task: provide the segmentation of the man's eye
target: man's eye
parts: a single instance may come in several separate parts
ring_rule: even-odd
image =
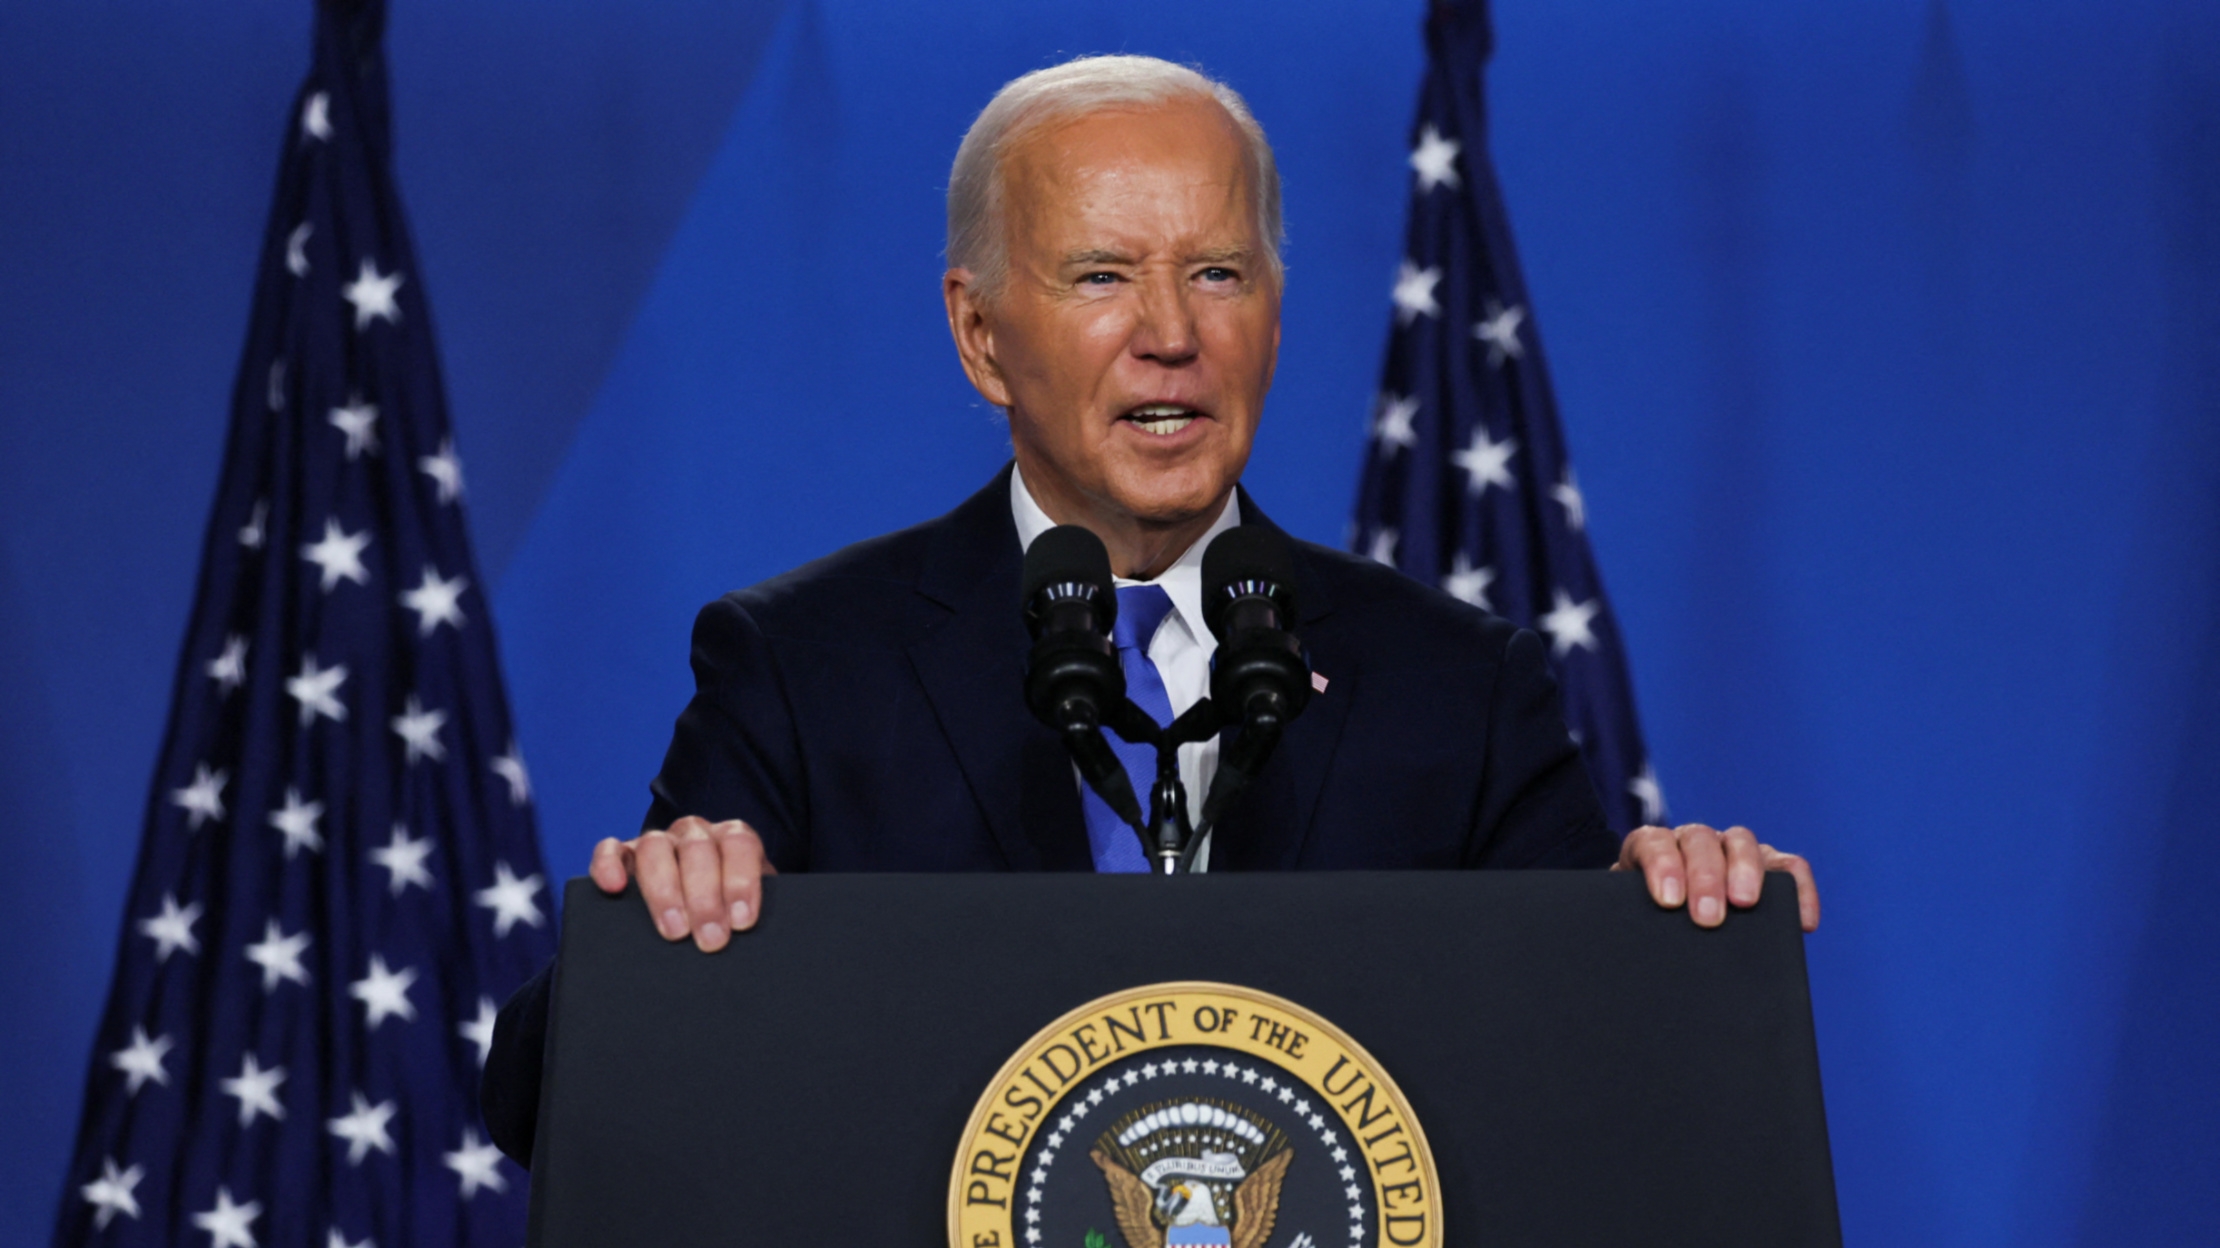
[[[1106,271],[1098,271],[1086,274],[1080,279],[1083,284],[1098,285],[1108,285],[1116,283],[1119,279],[1117,274]]]
[[[1232,269],[1213,265],[1202,270],[1199,275],[1203,280],[1211,282],[1233,282],[1238,281],[1238,274]]]

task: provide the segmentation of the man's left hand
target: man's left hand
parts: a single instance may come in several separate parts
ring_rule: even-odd
[[[1787,871],[1796,881],[1801,929],[1814,932],[1820,920],[1820,904],[1814,876],[1806,860],[1759,842],[1750,830],[1736,825],[1722,833],[1704,825],[1686,825],[1673,829],[1657,826],[1640,827],[1625,837],[1615,871],[1641,870],[1653,900],[1664,909],[1679,908],[1684,904],[1699,927],[1716,927],[1724,921],[1728,906],[1745,910],[1759,902],[1764,872]]]

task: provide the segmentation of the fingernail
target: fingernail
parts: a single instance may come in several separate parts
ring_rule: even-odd
[[[730,909],[732,926],[736,930],[746,927],[748,923],[751,909],[748,903],[742,899],[731,903]]]
[[[1715,897],[1707,897],[1697,901],[1696,910],[1697,920],[1704,925],[1714,924],[1720,921],[1722,906],[1720,900]]]
[[[730,934],[722,924],[713,921],[704,924],[698,933],[697,942],[705,951],[720,947]]]
[[[668,938],[676,939],[686,933],[686,924],[682,912],[676,908],[670,908],[662,912],[659,926],[663,934]]]
[[[1667,907],[1678,907],[1683,901],[1685,896],[1683,883],[1678,877],[1669,877],[1661,883],[1662,904]]]

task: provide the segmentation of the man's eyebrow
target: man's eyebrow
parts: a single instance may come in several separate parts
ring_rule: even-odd
[[[1242,264],[1251,260],[1254,253],[1246,247],[1234,246],[1204,251],[1191,257],[1188,263],[1205,264],[1229,263]]]
[[[1067,253],[1062,259],[1061,263],[1063,267],[1095,265],[1129,265],[1134,263],[1133,258],[1114,251],[1103,249],[1090,249]]]
[[[1062,267],[1077,267],[1093,265],[1131,265],[1137,262],[1130,256],[1112,250],[1096,248],[1065,253],[1061,261]],[[1254,251],[1241,245],[1207,250],[1187,257],[1185,264],[1245,264],[1253,259]]]

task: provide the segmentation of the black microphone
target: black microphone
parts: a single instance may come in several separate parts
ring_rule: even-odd
[[[1312,691],[1310,667],[1294,632],[1298,614],[1291,552],[1277,532],[1258,526],[1238,526],[1219,535],[1203,553],[1204,621],[1219,643],[1212,662],[1211,700],[1222,722],[1242,728],[1223,753],[1202,809],[1198,829],[1180,865],[1183,870],[1233,798],[1257,775],[1273,751],[1285,726],[1305,708]]]
[[[1023,565],[1021,598],[1026,624],[1034,640],[1028,659],[1024,694],[1034,716],[1061,734],[1084,779],[1125,822],[1139,829],[1143,817],[1129,777],[1100,732],[1105,720],[1117,714],[1125,701],[1125,679],[1110,634],[1118,609],[1112,570],[1106,547],[1094,533],[1080,526],[1064,525],[1043,533],[1028,546]]]
[[[1297,616],[1292,555],[1278,533],[1260,526],[1237,526],[1219,535],[1204,552],[1202,572],[1205,623],[1220,644],[1213,661],[1211,697],[1226,720],[1269,730],[1284,726],[1303,710],[1312,691],[1310,670],[1294,631]]]

